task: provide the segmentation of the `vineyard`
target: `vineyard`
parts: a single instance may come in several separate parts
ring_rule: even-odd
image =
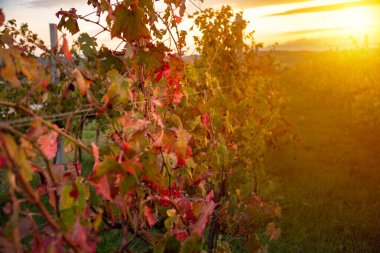
[[[299,54],[290,52],[262,51],[242,14],[227,6],[216,9],[199,7],[202,1],[154,0],[126,1],[88,0],[87,4],[93,8],[92,13],[80,13],[74,8],[57,10],[60,39],[50,49],[27,25],[6,19],[7,13],[0,13],[0,252],[192,252],[376,252],[380,249],[379,238],[380,216],[378,154],[380,147],[378,139],[380,96],[380,50],[367,48]],[[184,19],[190,19],[193,25],[189,31],[196,30],[194,55],[187,55],[188,31],[180,29]],[[104,33],[120,43],[116,48],[100,44],[97,36]],[[83,33],[81,24],[97,25],[99,32],[94,34]],[[66,33],[76,36],[77,40],[69,43]],[[188,5],[196,6],[199,11],[188,13]]]

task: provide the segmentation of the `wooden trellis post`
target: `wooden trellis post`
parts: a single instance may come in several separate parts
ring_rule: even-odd
[[[58,52],[58,38],[57,25],[52,23],[49,24],[50,36],[51,51],[55,54]],[[64,139],[60,134],[58,137],[58,146],[57,153],[55,159],[55,164],[63,164],[64,162]],[[54,60],[55,59],[51,59],[52,63],[52,80],[53,84],[55,84],[57,80],[56,79],[56,64]],[[59,121],[58,124],[59,126]]]

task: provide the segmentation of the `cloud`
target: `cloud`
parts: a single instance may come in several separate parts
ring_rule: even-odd
[[[236,8],[249,8],[266,6],[273,5],[288,4],[304,2],[310,2],[310,0],[240,0],[236,1],[220,0],[208,0],[210,1],[205,0],[205,5],[209,7],[211,6],[218,5],[231,5]]]
[[[282,35],[302,35],[316,33],[332,31],[340,30],[342,28],[338,27],[335,27],[337,28],[322,28],[314,29],[298,30],[285,32],[279,33]]]
[[[30,0],[28,1],[22,0],[17,2],[19,3],[17,4],[22,5],[31,8],[54,8],[69,7],[73,7],[71,6],[82,4],[82,5],[86,3],[85,1],[71,0],[64,0],[66,1],[58,0]]]
[[[289,15],[300,14],[318,12],[323,12],[340,10],[352,7],[369,5],[380,4],[380,0],[365,0],[361,1],[357,1],[344,3],[340,3],[328,5],[315,6],[311,7],[294,9],[288,11],[276,13],[269,15],[270,16],[280,16]]]
[[[322,39],[311,39],[301,38],[303,39],[299,39],[286,42],[278,44],[276,47],[277,50],[282,50],[301,51],[308,51],[321,50],[325,50],[331,47],[331,45],[329,45]]]

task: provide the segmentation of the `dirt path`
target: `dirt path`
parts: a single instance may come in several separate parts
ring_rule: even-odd
[[[332,105],[333,98],[327,93],[304,90],[294,87],[287,87],[286,92],[290,99],[288,107],[289,120],[294,123],[294,130],[298,135],[299,143],[293,147],[285,147],[272,152],[267,160],[268,171],[276,187],[272,196],[278,200],[282,206],[282,216],[281,225],[284,234],[281,239],[269,247],[271,252],[380,252],[380,141],[375,140],[380,138],[363,127],[351,127],[349,121],[350,117],[341,107]]]

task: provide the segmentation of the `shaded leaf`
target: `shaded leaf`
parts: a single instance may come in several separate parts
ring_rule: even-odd
[[[4,146],[0,148],[1,153],[6,155],[3,157],[8,160],[9,160],[9,164],[15,166],[15,169],[19,170],[26,180],[28,181],[32,180],[33,170],[30,163],[26,158],[26,156],[23,150],[18,147],[18,146],[12,137],[8,135],[2,135],[3,139],[4,137],[5,142],[2,143]],[[1,131],[0,134],[1,136]]]
[[[117,100],[121,103],[125,105],[133,101],[133,97],[131,92],[130,90],[131,82],[126,78],[125,78],[121,75],[120,75],[118,71],[114,69],[113,69],[107,73],[107,76],[110,80],[111,86],[108,88],[107,95],[109,99],[117,98]]]
[[[201,252],[202,248],[202,244],[200,239],[197,233],[193,233],[192,235],[188,237],[185,241],[181,243],[181,247],[179,253],[196,253]]]
[[[150,34],[148,29],[146,26],[144,10],[143,8],[135,8],[129,9],[123,4],[118,4],[112,14],[114,18],[114,20],[111,26],[111,36],[116,37],[124,38],[130,42],[135,41],[143,37],[149,37]]]
[[[157,222],[157,220],[153,212],[148,206],[144,206],[144,215],[147,219],[148,222],[151,227]]]
[[[272,242],[272,240],[276,240],[280,237],[281,233],[281,229],[278,228],[274,222],[272,222],[268,224],[266,229],[265,234]]]
[[[97,44],[96,42],[96,38],[90,37],[87,33],[83,33],[79,35],[78,42],[83,53],[86,57],[92,57],[96,55],[96,48]]]
[[[212,201],[208,201],[203,205],[200,216],[197,218],[197,222],[192,226],[192,230],[196,232],[197,232],[198,236],[201,237],[206,226],[210,216],[214,210],[216,206],[216,204]]]

